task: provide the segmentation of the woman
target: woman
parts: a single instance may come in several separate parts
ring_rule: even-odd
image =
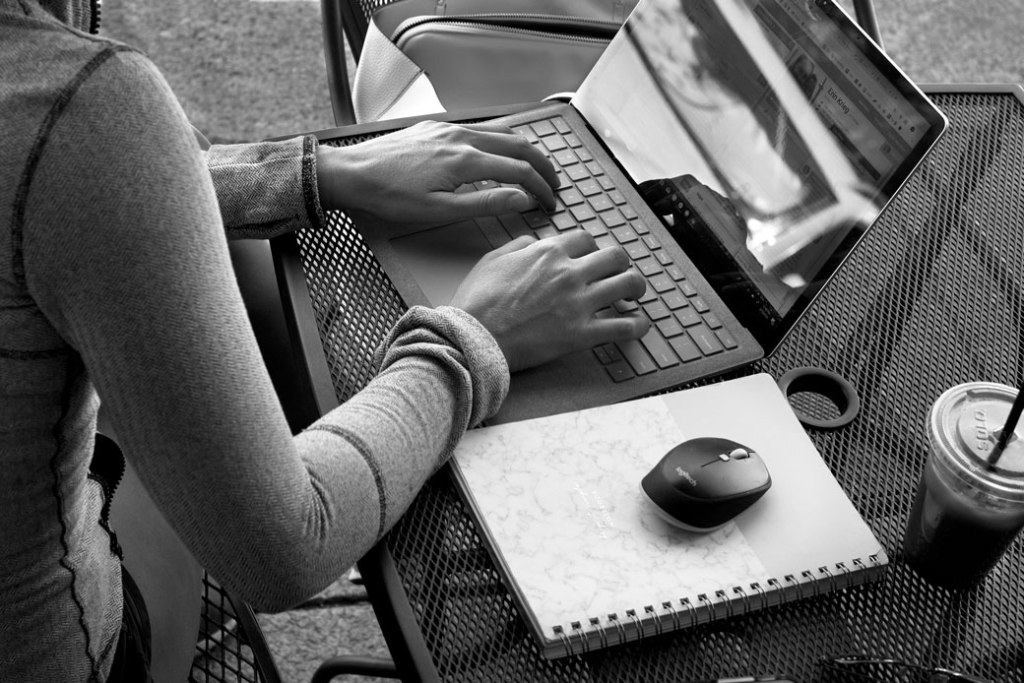
[[[599,319],[592,314],[616,299],[640,296],[644,283],[619,250],[599,250],[584,232],[540,242],[522,238],[491,254],[468,276],[451,307],[412,309],[391,332],[381,353],[381,373],[364,391],[296,436],[291,436],[263,364],[233,278],[224,236],[265,237],[301,227],[320,228],[323,208],[365,211],[390,220],[440,220],[526,208],[535,199],[550,206],[555,173],[540,153],[505,130],[429,124],[346,149],[318,148],[313,138],[202,150],[166,82],[142,54],[86,32],[92,20],[89,0],[0,0],[0,421],[0,676],[7,680],[113,680],[134,664],[124,642],[137,636],[136,606],[103,518],[103,486],[89,475],[100,399],[130,462],[159,508],[203,567],[259,610],[282,610],[329,585],[399,518],[425,479],[448,457],[464,430],[496,411],[506,393],[509,372],[588,346],[644,333],[647,323],[638,317]],[[456,186],[485,177],[523,186],[456,196]]]

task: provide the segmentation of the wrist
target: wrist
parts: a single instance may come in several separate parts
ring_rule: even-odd
[[[326,210],[351,210],[361,208],[358,199],[363,191],[359,189],[360,179],[360,172],[358,159],[347,153],[345,149],[321,144],[317,151],[317,185],[322,207]]]

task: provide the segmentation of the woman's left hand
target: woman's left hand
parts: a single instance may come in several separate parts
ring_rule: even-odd
[[[554,189],[558,183],[554,168],[543,152],[507,127],[491,124],[460,125],[435,122],[421,122],[411,127],[348,147],[321,146],[318,152],[318,188],[323,208],[368,213],[382,220],[438,224],[465,218],[525,211],[539,204],[549,208],[554,206]],[[455,189],[479,180],[490,180],[519,187],[500,187],[456,194]]]

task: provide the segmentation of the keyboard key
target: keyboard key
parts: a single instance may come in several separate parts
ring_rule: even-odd
[[[654,258],[644,258],[643,259],[635,260],[635,264],[640,272],[646,277],[659,273],[661,270],[660,264],[658,264]]]
[[[716,330],[722,327],[722,324],[715,313],[709,312],[704,315],[704,320],[708,327],[714,330]]]
[[[561,212],[551,216],[552,222],[557,229],[563,231],[577,227],[578,223],[574,217],[568,212]]]
[[[604,174],[604,170],[602,166],[596,161],[592,160],[585,162],[585,164],[590,172],[594,176],[600,176]]]
[[[615,207],[614,205],[609,197],[604,194],[600,194],[600,195],[589,197],[590,206],[597,212],[607,211]]]
[[[621,226],[623,227],[618,227],[611,230],[612,235],[622,244],[625,244],[639,239],[638,237],[629,226]]]
[[[582,222],[596,218],[597,214],[586,204],[572,206],[569,210],[572,215],[578,222]]]
[[[587,162],[592,160],[593,156],[588,149],[584,147],[579,147],[576,152],[581,161]]]
[[[636,311],[640,308],[638,302],[627,300],[620,300],[613,303],[613,308],[621,314],[624,314]]]
[[[496,188],[500,185],[495,181],[491,180],[481,180],[475,182],[474,185],[477,190],[481,190],[492,189]]]
[[[665,273],[661,273],[650,278],[650,283],[658,293],[662,293],[674,290],[676,289],[676,283]]]
[[[657,300],[658,298],[657,292],[655,292],[648,282],[645,292],[638,300],[641,303],[646,303]]]
[[[621,191],[617,190],[613,190],[609,192],[609,196],[612,200],[614,204],[619,205],[625,204],[626,200],[624,196]]]
[[[568,146],[564,138],[556,135],[541,138],[541,143],[548,151],[553,153],[567,148]]]
[[[578,163],[579,161],[576,154],[569,148],[554,153],[553,158],[558,165],[563,167]]]
[[[607,229],[600,220],[590,220],[583,224],[583,228],[592,236],[596,238],[600,236],[608,234]]]
[[[632,369],[625,360],[623,360],[604,366],[612,380],[617,383],[631,379],[636,376]]]
[[[663,300],[671,310],[675,310],[687,307],[689,303],[685,296],[677,290],[672,290],[663,294]]]
[[[563,135],[570,133],[571,129],[568,123],[564,119],[557,117],[553,119],[550,121],[557,132]]]
[[[657,321],[671,316],[671,313],[667,306],[659,299],[643,304],[644,311],[652,321]]]
[[[669,345],[653,327],[641,340],[641,343],[651,356],[660,369],[664,369],[678,364],[679,360]]]
[[[700,313],[706,313],[711,309],[702,297],[692,297],[691,302],[692,306]]]
[[[612,345],[602,345],[592,349],[599,362],[606,365],[622,359],[617,349]],[[614,356],[610,351],[614,351]]]
[[[739,345],[729,332],[724,327],[715,331],[716,335],[726,349],[734,349]]]
[[[702,320],[699,314],[691,307],[685,307],[687,308],[679,309],[674,311],[675,316],[680,323],[685,327],[690,327],[701,324]]]
[[[555,236],[559,233],[554,227],[550,225],[546,225],[536,229],[535,232],[536,236],[540,239],[544,239]]]
[[[577,148],[582,147],[582,143],[579,139],[575,134],[569,134],[564,137],[564,139],[569,146],[573,148]]]
[[[543,120],[530,124],[531,128],[538,137],[543,137],[555,134],[556,130],[551,122],[547,120]]]
[[[558,197],[567,208],[584,202],[585,200],[582,194],[574,188],[558,190]]]
[[[610,247],[617,247],[618,245],[614,238],[609,234],[602,234],[604,235],[595,236],[595,241],[599,249]]]
[[[630,366],[637,375],[643,375],[656,371],[657,367],[639,341],[635,340],[624,341],[617,344]]]
[[[556,187],[557,190],[561,190],[569,188],[573,186],[571,181],[562,170],[557,170],[556,172],[558,183]]]
[[[657,238],[652,235],[648,235],[643,237],[643,241],[651,251],[653,251],[661,249],[661,243]]]
[[[602,190],[596,179],[588,177],[578,183],[577,188],[582,195],[586,197],[602,194]]]
[[[709,329],[703,326],[697,326],[687,330],[689,334],[704,355],[712,355],[723,351],[723,347],[717,336]]]
[[[650,255],[645,246],[639,241],[634,241],[622,246],[631,260],[636,261],[647,258],[646,257]],[[645,273],[645,275],[651,275],[660,271],[660,264],[658,264],[658,268],[649,273]]]
[[[547,215],[537,210],[533,210],[522,214],[525,221],[531,228],[535,230],[551,224],[551,222]]]
[[[677,265],[666,268],[666,271],[674,281],[680,281],[685,280],[685,275],[681,267]]]
[[[689,362],[702,357],[700,350],[692,340],[687,335],[672,337],[669,341],[670,345],[684,362]]]
[[[641,221],[636,220],[631,222],[634,230],[638,235],[645,235],[649,233],[649,228]]]
[[[679,287],[682,292],[688,297],[692,297],[697,295],[697,291],[693,284],[684,280],[680,282]]]
[[[632,220],[638,218],[638,215],[634,209],[631,206],[627,205],[621,209],[623,213],[627,219]]]
[[[601,187],[607,192],[614,190],[616,186],[614,181],[606,175],[601,175],[597,179]]]
[[[617,210],[609,210],[611,211],[602,212],[600,216],[605,225],[610,228],[626,225],[626,221]]]
[[[659,262],[664,266],[669,266],[674,264],[673,260],[670,254],[664,250],[660,250],[655,253],[655,255]]]
[[[584,165],[574,165],[565,170],[566,175],[574,182],[578,182],[582,180],[590,177],[590,174]]]
[[[524,137],[533,144],[538,141],[538,137],[531,127],[527,125],[512,127],[514,132]]]
[[[684,328],[673,316],[656,322],[656,326],[660,333],[666,338],[670,338],[684,333]]]

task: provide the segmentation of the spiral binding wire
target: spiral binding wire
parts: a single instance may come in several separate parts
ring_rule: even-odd
[[[724,619],[728,619],[779,604],[830,594],[858,584],[869,575],[865,570],[884,566],[879,555],[870,555],[866,561],[862,558],[853,559],[854,571],[844,562],[801,571],[799,575],[787,574],[780,579],[773,577],[766,580],[767,588],[759,582],[718,589],[711,595],[702,592],[693,598],[683,597],[673,601],[662,601],[660,608],[648,604],[640,611],[630,608],[624,612],[625,618],[620,618],[618,613],[609,613],[603,618],[591,616],[585,622],[571,621],[568,630],[562,625],[551,628],[568,655],[578,655],[620,644]]]

